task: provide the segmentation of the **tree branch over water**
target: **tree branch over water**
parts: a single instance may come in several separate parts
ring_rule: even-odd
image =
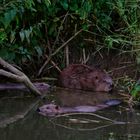
[[[27,76],[22,72],[7,62],[0,57],[0,64],[3,68],[4,69],[0,69],[0,75],[10,78],[16,81],[24,84],[33,94],[37,95],[41,95],[40,91],[36,88]]]

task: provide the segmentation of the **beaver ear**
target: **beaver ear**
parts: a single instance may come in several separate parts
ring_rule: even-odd
[[[98,78],[98,76],[95,76],[96,81]]]
[[[57,111],[59,108],[59,106],[56,105],[55,108]]]
[[[49,105],[48,107],[47,105],[46,109],[50,109]]]

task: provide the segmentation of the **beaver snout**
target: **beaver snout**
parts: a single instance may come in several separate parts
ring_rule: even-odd
[[[104,80],[104,81],[108,87],[108,90],[111,91],[112,91],[112,90],[114,86],[112,78],[108,77]]]
[[[114,85],[112,84],[113,85],[109,85],[109,92],[112,92],[113,90]]]
[[[104,82],[109,83],[107,84],[113,85],[113,81],[112,78],[111,79],[108,75],[104,80]]]
[[[112,83],[110,84],[109,82],[109,86],[111,90],[114,86],[114,84]]]

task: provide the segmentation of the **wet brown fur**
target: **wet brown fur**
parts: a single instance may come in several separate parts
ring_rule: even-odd
[[[112,88],[113,82],[110,76],[102,70],[98,68],[92,67],[82,64],[74,64],[70,65],[66,68],[60,73],[59,81],[60,85],[67,88],[78,89],[86,90],[97,91],[103,91],[107,92],[111,90]]]

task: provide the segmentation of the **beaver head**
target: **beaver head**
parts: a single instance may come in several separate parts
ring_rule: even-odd
[[[112,90],[113,84],[112,78],[105,72],[102,70],[98,68],[94,67],[90,67],[86,65],[80,64],[72,64],[63,70],[60,75],[60,82],[61,86],[68,88],[79,89],[86,90],[97,91],[101,91],[108,92]]]
[[[84,85],[86,82],[87,84],[87,90],[89,87],[89,91],[91,88],[91,90],[96,91],[108,92],[112,90],[113,86],[113,82],[111,77],[105,72],[102,70],[98,68],[95,68],[87,74],[86,75],[85,83],[82,81]]]
[[[44,105],[38,108],[37,111],[38,113],[44,116],[54,116],[60,114],[60,110],[58,105],[52,104],[47,104],[45,105]]]

